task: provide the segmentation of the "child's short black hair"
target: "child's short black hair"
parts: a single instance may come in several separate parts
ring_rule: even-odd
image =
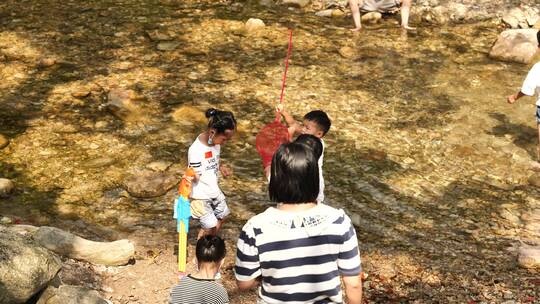
[[[214,108],[210,108],[206,111],[205,115],[209,120],[208,124],[208,128],[214,128],[218,134],[222,134],[227,130],[235,130],[237,123],[233,113],[229,111],[221,111]]]
[[[313,135],[307,134],[301,134],[296,138],[295,142],[300,143],[305,145],[313,151],[316,158],[316,160],[320,158],[323,152],[323,146],[321,140],[317,137]]]
[[[219,236],[205,235],[198,240],[196,246],[196,255],[198,262],[212,262],[217,263],[221,261],[225,257],[226,253],[226,249],[224,241]]]
[[[269,196],[272,201],[277,202],[292,204],[311,202],[315,201],[319,192],[319,177],[318,158],[315,157],[315,153],[306,145],[301,143],[294,142],[281,145],[273,157],[271,167],[271,174],[269,186]]]
[[[320,110],[315,110],[309,112],[302,117],[306,120],[315,122],[323,133],[323,136],[328,132],[331,126],[331,122],[328,116],[324,111]]]

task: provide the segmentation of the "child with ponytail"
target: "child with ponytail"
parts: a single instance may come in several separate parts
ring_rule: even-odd
[[[216,235],[223,224],[225,218],[230,212],[226,202],[225,197],[218,185],[218,171],[225,177],[231,176],[232,172],[230,168],[220,164],[220,158],[221,146],[233,137],[236,129],[236,121],[232,112],[226,111],[222,111],[211,108],[206,111],[206,116],[209,120],[207,129],[197,137],[189,149],[188,154],[188,165],[195,170],[196,174],[193,178],[186,177],[192,181],[191,206],[192,217],[199,220],[201,228],[198,235],[198,239],[206,235]]]

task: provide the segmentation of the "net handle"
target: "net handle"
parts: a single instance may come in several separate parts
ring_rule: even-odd
[[[289,28],[289,41],[287,55],[285,61],[285,68],[282,80],[281,92],[280,99],[280,104],[282,104],[283,103],[285,87],[286,85],[286,81],[287,73],[289,65],[289,59],[292,52],[292,40],[293,30]],[[276,113],[276,121],[280,121],[280,117],[279,113]]]

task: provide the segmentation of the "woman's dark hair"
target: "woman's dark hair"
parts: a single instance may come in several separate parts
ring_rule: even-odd
[[[269,196],[272,201],[290,204],[314,202],[319,194],[319,176],[318,159],[312,149],[301,143],[293,142],[281,145],[273,157],[271,167],[271,176],[269,186]]]
[[[296,143],[300,143],[305,145],[312,150],[317,160],[320,158],[323,152],[323,147],[322,143],[320,139],[313,135],[307,134],[302,134],[297,137],[295,141]]]
[[[219,262],[225,257],[226,253],[226,249],[224,241],[218,236],[207,235],[202,237],[197,241],[196,248],[196,255],[198,262]]]
[[[224,133],[227,130],[235,130],[237,123],[232,112],[228,111],[221,111],[214,108],[211,108],[206,111],[205,115],[209,120],[208,124],[208,128],[214,128],[218,134]]]

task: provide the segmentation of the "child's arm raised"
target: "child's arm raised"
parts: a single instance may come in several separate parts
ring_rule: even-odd
[[[302,130],[302,127],[300,123],[294,119],[294,117],[287,112],[283,106],[283,104],[279,104],[276,109],[279,114],[282,115],[286,122],[288,126],[289,136],[292,137],[297,134],[300,134]]]

